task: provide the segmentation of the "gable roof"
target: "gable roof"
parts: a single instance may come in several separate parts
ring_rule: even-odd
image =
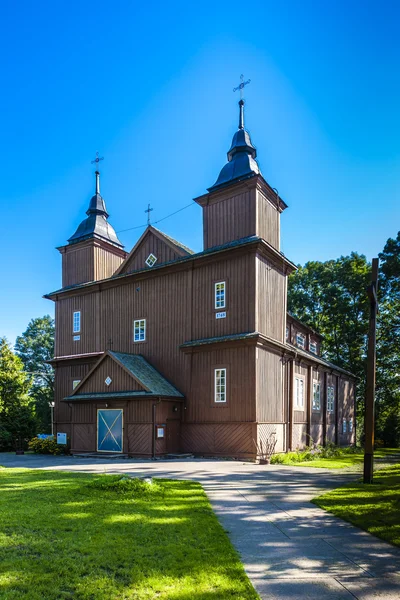
[[[77,400],[84,400],[119,397],[133,397],[158,396],[176,398],[183,398],[184,396],[170,383],[141,355],[116,352],[107,350],[86,376],[82,380],[70,396],[63,399],[67,401]],[[113,392],[89,393],[79,394],[79,391],[107,357],[113,360],[123,368],[143,389],[123,392]]]
[[[118,275],[123,272],[124,269],[136,252],[146,237],[151,233],[166,244],[171,248],[177,253],[179,257],[186,257],[195,253],[192,250],[182,244],[151,225],[149,225],[140,237],[136,243],[123,262],[115,272],[114,275]]]

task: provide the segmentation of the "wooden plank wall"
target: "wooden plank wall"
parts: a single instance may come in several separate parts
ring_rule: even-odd
[[[129,375],[121,366],[108,356],[107,356],[87,381],[83,383],[78,392],[80,394],[84,394],[98,392],[106,392],[108,393],[126,391],[135,391],[144,390],[144,388],[137,383],[134,378]],[[113,380],[110,385],[106,385],[105,381],[108,376]]]
[[[283,309],[286,305],[286,275],[278,269],[262,256],[257,255],[256,266],[256,284],[257,288],[256,303],[256,330],[283,343],[285,342],[286,313]]]
[[[286,398],[284,392],[284,368],[281,354],[274,353],[262,348],[256,348],[256,360],[257,394],[256,400],[257,406],[256,418],[259,423],[280,423],[284,422],[285,416],[285,408]]]
[[[117,351],[142,354],[185,395],[189,390],[188,369],[190,358],[180,350],[179,346],[186,341],[200,338],[222,336],[228,334],[254,331],[255,323],[254,305],[251,301],[255,287],[254,259],[249,253],[233,259],[222,258],[214,263],[163,275],[158,274],[149,278],[138,278],[126,285],[117,286],[106,290],[62,299],[57,302],[57,317],[56,356],[88,353],[110,349]],[[227,281],[227,306],[225,319],[215,319],[214,284],[217,279]],[[133,320],[146,318],[146,342],[133,343]],[[81,332],[79,341],[73,341],[72,324],[73,311],[81,310]],[[246,285],[242,285],[244,273]]]
[[[193,354],[191,366],[192,376],[190,392],[187,396],[185,423],[218,422],[253,422],[257,419],[254,400],[255,394],[255,350],[254,345],[234,348],[213,350],[206,352],[197,352]],[[214,402],[214,368],[227,368],[227,392],[228,402],[219,404]]]
[[[276,207],[269,201],[261,191],[257,190],[257,229],[256,234],[264,239],[272,245],[275,249],[280,250],[280,214]]]
[[[204,249],[224,244],[230,241],[236,240],[256,234],[256,206],[255,199],[256,193],[254,188],[245,190],[240,193],[222,199],[205,206],[203,210]]]
[[[145,262],[149,255],[152,253],[157,259],[156,265],[157,265],[171,261],[181,256],[162,240],[149,231],[138,247],[135,252],[126,262],[121,272],[122,273],[127,273],[148,267]]]
[[[252,423],[222,423],[200,424],[182,423],[182,447],[185,452],[191,452],[206,456],[227,456],[249,458],[254,458],[256,453],[254,441],[257,435],[256,429],[256,425]]]
[[[152,433],[153,429],[152,412],[152,406],[155,400],[141,399],[139,400],[98,402],[89,402],[72,405],[71,410],[72,417],[71,434],[71,449],[75,452],[95,452],[97,448],[97,410],[107,408],[111,409],[116,408],[123,410],[123,452],[132,455],[150,455],[152,451]],[[172,402],[163,401],[157,404],[156,413],[156,424],[166,426],[166,437],[156,440],[156,454],[165,454],[167,450],[168,423],[181,418],[181,406]],[[178,436],[180,431],[174,427],[173,432]],[[175,406],[178,412],[173,411]],[[176,445],[179,446],[179,439]]]

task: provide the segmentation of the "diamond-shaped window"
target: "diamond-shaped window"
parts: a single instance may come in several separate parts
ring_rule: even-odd
[[[150,267],[154,266],[157,260],[157,257],[156,257],[151,253],[146,260],[145,263]]]
[[[108,376],[105,380],[106,385],[108,386],[112,383],[112,379]]]

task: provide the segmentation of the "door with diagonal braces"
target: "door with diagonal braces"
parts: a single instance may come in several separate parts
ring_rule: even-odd
[[[123,452],[123,409],[98,409],[97,414],[97,451],[102,452]]]

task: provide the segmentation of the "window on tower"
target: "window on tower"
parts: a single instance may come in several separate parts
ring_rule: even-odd
[[[225,297],[226,297],[225,288],[225,281],[221,282],[215,283],[215,309],[218,309],[225,308],[226,304]]]
[[[73,314],[73,334],[80,333],[81,327],[81,312],[79,311],[75,311]]]

